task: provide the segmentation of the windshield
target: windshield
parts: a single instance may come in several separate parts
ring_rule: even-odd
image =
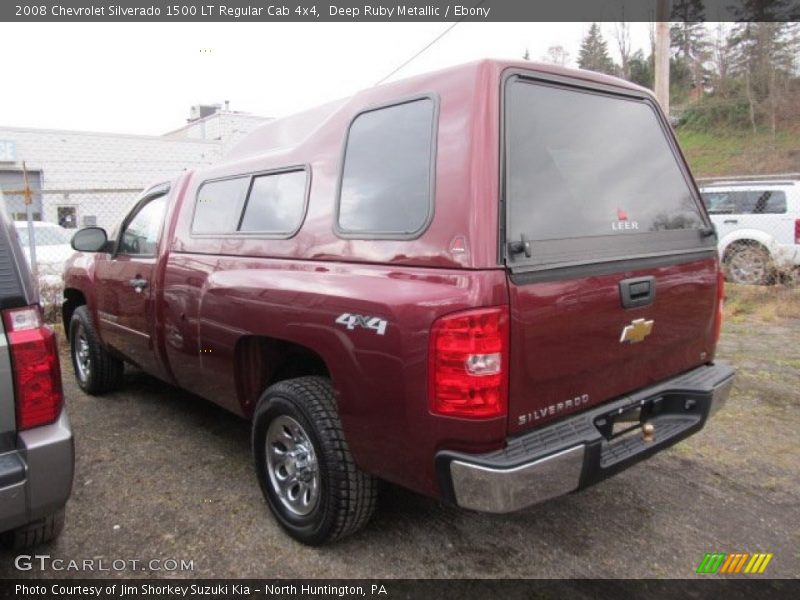
[[[516,79],[509,82],[506,93],[506,187],[508,240],[528,239],[538,241],[597,236],[629,236],[646,232],[704,228],[700,212],[653,108],[644,101]]]
[[[34,225],[34,240],[35,246],[47,246],[70,245],[72,235],[69,231],[55,225],[47,226],[38,226]],[[29,234],[27,226],[16,227],[22,245],[25,247],[29,245]]]

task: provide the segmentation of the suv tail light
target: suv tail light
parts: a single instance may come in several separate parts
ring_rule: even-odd
[[[795,240],[795,244],[800,244],[800,219],[796,219],[795,221],[794,234]]]
[[[42,323],[39,307],[27,307],[3,311],[3,316],[11,357],[16,399],[16,410],[17,430],[23,430],[52,423],[57,419],[61,411],[63,399],[60,368],[55,335],[51,329]]]
[[[718,271],[717,303],[717,311],[715,316],[713,342],[716,345],[719,341],[724,314],[724,273],[721,267]]]
[[[432,413],[449,416],[467,418],[491,418],[505,415],[507,411],[509,346],[509,316],[507,307],[494,307],[453,313],[440,318],[432,326],[429,350],[429,407]]]

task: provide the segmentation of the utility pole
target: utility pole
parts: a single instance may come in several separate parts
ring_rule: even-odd
[[[34,280],[38,287],[38,267],[36,255],[36,248],[35,229],[33,223],[33,208],[32,204],[33,196],[29,183],[28,174],[25,161],[22,161],[24,187],[23,192],[24,202],[26,210],[28,238],[29,238],[29,253],[31,270],[34,276]]]
[[[665,113],[669,116],[669,86],[670,47],[669,24],[670,0],[657,0],[656,11],[655,63],[655,95]]]

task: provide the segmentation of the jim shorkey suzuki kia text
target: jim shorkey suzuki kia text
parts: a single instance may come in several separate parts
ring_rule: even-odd
[[[275,517],[294,538],[311,545],[329,542],[360,529],[374,512],[378,478],[478,511],[506,513],[589,486],[699,431],[729,394],[734,372],[713,360],[721,323],[722,285],[713,228],[669,126],[649,91],[611,77],[524,62],[482,61],[367,89],[352,97],[263,125],[240,142],[224,161],[148,188],[114,233],[90,227],[74,235],[75,256],[67,266],[64,311],[77,381],[90,394],[103,394],[120,386],[125,362],[252,420],[252,448],[258,482]]]

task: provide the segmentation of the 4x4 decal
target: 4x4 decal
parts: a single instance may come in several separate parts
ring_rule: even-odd
[[[343,313],[336,319],[335,323],[346,326],[348,330],[353,330],[357,327],[361,327],[374,330],[379,335],[384,335],[388,324],[386,320],[375,317],[366,316],[347,313]]]

